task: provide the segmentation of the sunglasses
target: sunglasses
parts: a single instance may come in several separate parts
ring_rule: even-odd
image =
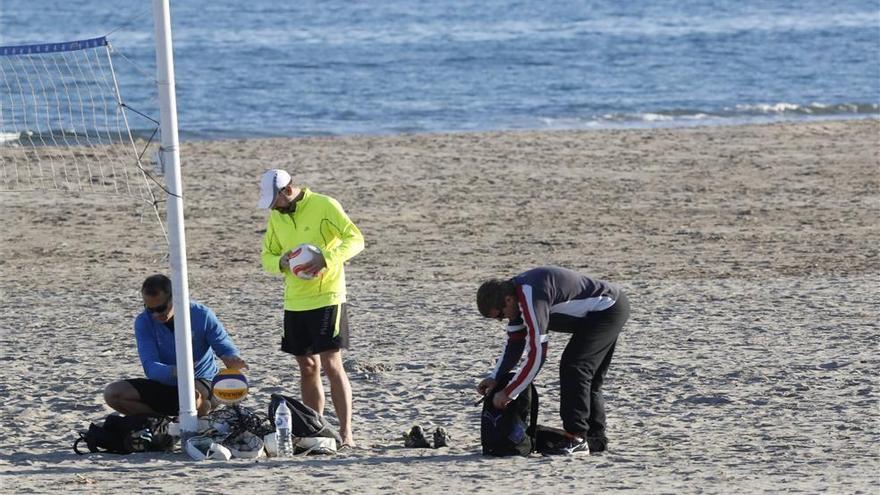
[[[171,301],[170,299],[163,304],[159,306],[153,307],[148,307],[145,303],[144,306],[145,310],[153,314],[162,314],[166,312],[171,305]]]

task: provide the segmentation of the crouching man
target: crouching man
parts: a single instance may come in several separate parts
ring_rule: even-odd
[[[172,289],[171,280],[163,274],[149,276],[143,283],[141,293],[145,310],[135,318],[134,328],[138,352],[146,377],[121,380],[109,384],[104,391],[104,399],[111,408],[125,415],[138,414],[158,414],[177,416],[180,408],[178,397],[174,324],[175,309],[172,304]],[[247,368],[245,361],[240,358],[238,350],[212,310],[195,302],[190,302],[190,314],[197,414],[202,417],[212,410],[211,382],[219,370],[215,357],[219,356],[227,368]]]

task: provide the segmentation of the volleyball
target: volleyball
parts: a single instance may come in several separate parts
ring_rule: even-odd
[[[315,259],[317,255],[321,254],[320,249],[313,245],[309,244],[300,244],[290,255],[289,260],[290,272],[302,280],[309,280],[315,277],[318,273],[308,272],[305,269],[305,265]]]
[[[239,369],[223,369],[213,379],[212,384],[214,397],[222,403],[230,405],[240,402],[248,395],[248,384],[246,376]]]

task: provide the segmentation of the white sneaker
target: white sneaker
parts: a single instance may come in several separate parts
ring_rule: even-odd
[[[233,457],[231,451],[226,447],[215,442],[211,437],[203,436],[197,436],[189,438],[186,442],[185,450],[191,458],[198,461],[211,459],[224,460],[229,460]]]
[[[277,432],[272,432],[267,434],[263,437],[263,441],[265,450],[268,457],[278,457],[278,449]]]
[[[332,438],[324,437],[303,437],[294,440],[295,453],[298,455],[316,455],[321,454],[326,455],[335,454],[337,451],[336,441]]]
[[[223,446],[229,449],[234,458],[257,458],[263,455],[264,442],[260,437],[248,431],[244,431],[231,439],[224,440]]]

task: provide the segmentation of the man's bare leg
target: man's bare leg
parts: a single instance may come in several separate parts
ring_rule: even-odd
[[[208,415],[212,410],[212,402],[206,398],[210,396],[210,391],[205,384],[196,379],[195,383],[197,416],[202,417]]]
[[[321,362],[327,374],[330,384],[332,402],[340,425],[340,435],[344,445],[355,446],[353,438],[351,422],[352,418],[352,394],[349,380],[343,366],[341,351],[337,349],[320,353]]]
[[[105,402],[112,408],[123,415],[146,414],[161,414],[143,402],[137,389],[125,380],[121,380],[112,383],[105,388],[104,395]],[[210,401],[205,399],[209,394],[204,384],[196,381],[196,399],[197,415],[202,416],[207,415],[211,409],[211,405]]]
[[[108,406],[120,413],[124,415],[143,414],[158,414],[152,408],[141,401],[140,395],[135,387],[126,381],[122,380],[111,383],[104,389],[104,399]]]
[[[301,393],[303,403],[323,415],[325,400],[323,387],[320,374],[321,370],[321,364],[318,356],[311,355],[305,356],[295,356],[300,370]]]

